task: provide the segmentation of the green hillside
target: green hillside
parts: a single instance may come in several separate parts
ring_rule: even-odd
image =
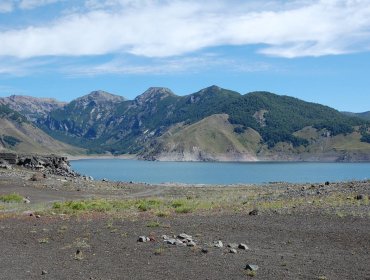
[[[13,111],[9,107],[0,105],[0,151],[13,151],[21,153],[27,153],[48,154],[52,153],[57,154],[78,154],[85,153],[83,149],[74,147],[56,140],[51,137],[31,123],[23,116],[17,112]]]

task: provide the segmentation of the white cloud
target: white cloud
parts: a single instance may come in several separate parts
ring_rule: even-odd
[[[62,0],[21,0],[19,4],[19,8],[24,9],[32,9],[43,6],[59,2],[64,1]]]
[[[285,1],[252,1],[232,0],[206,1],[132,0],[109,0],[105,1],[87,0],[84,5],[89,9],[84,13],[75,13],[58,19],[43,26],[29,26],[25,28],[0,32],[0,54],[22,58],[51,55],[62,56],[96,55],[118,53],[128,53],[140,56],[153,57],[168,57],[181,55],[209,47],[233,45],[263,44],[259,51],[263,54],[290,58],[304,56],[332,55],[366,50],[370,50],[370,6],[367,0],[355,0]],[[28,2],[31,8],[33,0],[22,0]],[[40,0],[44,3],[58,0]]]
[[[43,71],[50,71],[54,70],[52,65],[56,62],[56,58],[44,58],[20,59],[12,57],[0,57],[0,75],[17,76],[19,77],[24,76],[34,75],[39,73]]]
[[[12,11],[13,11],[13,3],[9,1],[4,1],[0,2],[0,13],[8,13]]]
[[[171,74],[188,72],[197,73],[218,67],[222,67],[222,70],[242,72],[256,72],[272,70],[272,66],[266,63],[256,62],[238,61],[234,59],[225,58],[210,54],[206,54],[201,56],[193,56],[170,58],[162,58],[152,59],[144,63],[136,62],[132,63],[122,58],[117,58],[105,63],[85,65],[81,66],[71,65],[62,67],[61,71],[71,76],[92,76],[104,74],[149,74],[156,75]]]

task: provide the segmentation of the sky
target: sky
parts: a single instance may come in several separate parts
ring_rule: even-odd
[[[245,94],[252,91],[268,91],[330,106],[342,111],[362,112],[370,110],[370,0],[206,0],[200,1],[186,0],[0,0],[0,98],[14,94],[40,97],[52,97],[62,101],[69,101],[95,90],[103,90],[132,99],[152,86],[168,87],[178,95],[190,94],[208,86],[215,85]]]

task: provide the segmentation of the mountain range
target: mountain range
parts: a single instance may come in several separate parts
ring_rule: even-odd
[[[35,134],[43,135],[43,139],[50,137],[47,142],[56,141],[60,147],[53,147],[54,151],[63,153],[124,154],[134,154],[139,158],[150,160],[230,161],[279,160],[312,160],[345,161],[370,160],[370,135],[368,113],[360,114],[343,113],[329,107],[267,92],[255,92],[243,94],[216,86],[212,86],[189,95],[179,96],[167,88],[153,87],[131,100],[102,91],[96,91],[67,103],[63,103],[52,99],[39,99],[31,97],[12,96],[0,99],[1,110],[8,112],[0,115],[1,120],[18,124],[12,126],[17,127],[27,125],[39,131]],[[2,124],[0,131],[3,149],[18,150],[26,140],[14,132],[4,131]],[[12,146],[3,139],[13,139]]]

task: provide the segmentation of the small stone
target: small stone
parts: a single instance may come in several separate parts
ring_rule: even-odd
[[[176,244],[176,239],[167,239],[163,241],[167,244],[174,245]]]
[[[232,248],[228,251],[231,253],[236,254],[237,252],[237,250],[233,248]]]
[[[182,241],[178,239],[175,241],[175,245],[178,246],[186,246],[186,244]]]
[[[192,236],[188,235],[184,233],[182,233],[177,236],[179,239],[185,239],[190,241],[191,239],[192,241]]]
[[[366,197],[362,194],[360,194],[356,196],[357,201],[358,200],[361,200],[365,198]]]
[[[210,251],[206,248],[202,248],[201,252],[206,254],[207,253]]]
[[[189,247],[195,247],[196,245],[197,244],[193,241],[190,241],[189,243],[188,241],[186,245]]]
[[[226,246],[233,249],[239,248],[238,247],[240,246],[236,243],[230,243]]]
[[[31,216],[30,217],[34,216],[34,213],[31,211],[24,211],[23,214],[27,216]]]
[[[258,210],[256,209],[254,209],[248,213],[250,214],[248,215],[253,216],[258,215]]]
[[[29,204],[31,202],[29,198],[30,197],[26,197],[24,198],[23,199],[23,203]]]
[[[241,242],[238,246],[239,249],[245,250],[249,250],[249,248],[246,244],[242,243]]]
[[[330,183],[331,182],[327,181],[325,183],[326,186],[330,185]]]
[[[247,264],[245,268],[247,270],[253,271],[257,271],[259,268],[259,266],[257,265],[251,264]]]
[[[42,270],[41,275],[45,275],[49,273],[45,270]]]
[[[41,218],[41,216],[39,215],[35,215],[36,218]]]
[[[162,239],[166,240],[170,239],[170,237],[166,235],[162,235],[162,237],[161,235]]]
[[[136,241],[141,242],[146,242],[150,241],[150,238],[145,236],[139,236],[138,240]]]
[[[222,248],[223,246],[223,244],[221,240],[217,241],[215,241],[213,245],[215,246],[213,247]]]

